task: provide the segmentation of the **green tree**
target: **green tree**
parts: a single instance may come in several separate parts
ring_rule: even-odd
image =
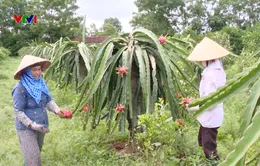
[[[109,23],[104,23],[103,27],[101,28],[99,32],[96,33],[96,35],[101,36],[116,36],[118,34],[118,30],[117,27],[116,27],[113,25]]]
[[[81,18],[79,17],[75,17],[75,11],[78,7],[76,5],[76,0],[62,1],[64,0],[46,0],[42,1],[38,0],[16,0],[12,1],[6,0],[0,0],[0,40],[3,44],[3,46],[10,49],[13,55],[17,53],[20,48],[33,40],[42,41],[47,41],[49,42],[54,41],[64,36],[68,37],[73,36],[79,32],[79,25]],[[37,24],[17,24],[14,20],[13,16],[16,15],[37,15]]]
[[[226,0],[218,0],[220,1],[210,0],[203,1],[201,0],[185,0],[185,10],[183,12],[186,16],[187,21],[186,22],[188,26],[192,26],[194,30],[203,31],[218,31],[225,27],[225,26],[230,25],[237,27],[244,28],[249,25],[252,26],[259,22],[260,18],[260,7],[259,9],[260,2],[256,0],[232,0],[234,1]]]
[[[116,18],[106,18],[104,21],[104,22],[103,26],[99,29],[97,29],[95,24],[94,23],[90,25],[89,33],[88,33],[89,35],[104,36],[115,36],[119,35],[119,34],[122,30],[122,26],[120,21]]]
[[[29,25],[26,25],[18,24],[14,21],[13,16],[16,14],[25,13],[26,9],[25,11],[27,5],[26,0],[17,0],[11,1],[5,0],[1,0],[0,3],[0,41],[3,45],[4,47],[9,49],[12,53],[16,53],[23,44],[28,40],[28,36],[25,34],[29,34]]]
[[[260,26],[260,22],[259,22],[253,27],[248,27],[245,32],[243,36],[242,41],[244,48],[244,50],[250,53],[255,53],[253,52],[259,51],[260,35],[260,30],[259,32]]]
[[[78,7],[76,4],[76,0],[62,1],[64,0],[46,0],[42,1],[34,0],[29,7],[29,10],[36,14],[38,17],[38,23],[33,28],[37,29],[35,31],[39,33],[38,29],[39,30],[41,30],[39,35],[41,35],[38,37],[44,38],[44,41],[53,42],[57,40],[61,37],[69,37],[74,36],[79,34],[80,22],[82,19],[82,17],[77,17],[75,16],[75,12]]]
[[[233,53],[238,54],[236,55],[240,54],[244,47],[242,40],[243,36],[245,33],[246,32],[241,29],[242,28],[236,27],[229,27],[227,26],[223,28],[222,31],[226,32],[230,37],[230,45]]]
[[[92,23],[91,25],[90,23],[90,28],[87,29],[87,35],[90,36],[96,35],[99,31],[94,23]]]
[[[111,18],[106,18],[104,21],[104,27],[106,25],[107,27],[107,24],[110,24],[117,28],[118,33],[122,32],[122,26],[120,21],[116,18],[112,18],[110,17]]]
[[[232,15],[233,19],[228,21],[231,23],[236,26],[240,27],[244,27],[243,28],[249,25],[251,26],[260,21],[260,7],[259,9],[260,2],[257,0],[235,0],[231,1],[227,0],[221,0],[219,3],[219,8],[222,8],[223,13],[226,13],[226,15]]]
[[[175,31],[171,28],[171,25],[168,19],[162,15],[156,14],[155,13],[143,14],[137,13],[139,14],[136,14],[131,22],[132,26],[133,26],[136,28],[142,27],[150,30],[156,34],[158,35],[165,34],[170,34],[170,35],[174,34]],[[158,21],[159,20],[161,21]]]
[[[170,1],[164,0],[137,0],[135,3],[138,9],[138,12],[134,14],[131,24],[135,27],[144,27],[151,30],[157,34],[170,34],[174,31],[171,29],[181,32],[189,27],[193,30],[199,33],[203,33],[209,31],[218,31],[227,26],[227,25],[232,26],[239,27],[245,29],[245,27],[254,25],[260,21],[260,7],[259,9],[260,2],[257,0],[218,0],[220,1],[212,0],[174,0]]]
[[[182,17],[182,15],[181,11],[184,6],[184,4],[182,0],[174,0],[170,1],[166,0],[137,0],[135,3],[138,9],[138,13],[134,13],[134,16],[131,22],[131,24],[135,27],[143,27],[152,31],[156,34],[158,35],[163,34],[172,34],[178,29],[177,24]]]

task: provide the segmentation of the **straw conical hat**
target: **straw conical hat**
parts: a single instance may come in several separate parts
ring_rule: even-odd
[[[35,64],[40,63],[42,67],[42,70],[44,70],[48,68],[50,66],[51,62],[49,60],[45,59],[30,55],[25,55],[21,61],[14,75],[14,79],[19,80],[23,70],[28,67]]]
[[[196,46],[192,52],[187,59],[191,61],[204,61],[216,59],[223,57],[229,54],[230,54],[229,51],[224,48],[214,41],[206,37],[200,42],[200,43],[196,45]]]

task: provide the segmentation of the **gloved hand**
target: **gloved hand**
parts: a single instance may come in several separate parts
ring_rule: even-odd
[[[194,107],[188,107],[189,104],[186,104],[186,110],[190,112],[194,112],[198,110],[199,110],[199,105]]]
[[[36,122],[34,122],[30,124],[31,128],[34,130],[38,131],[42,133],[48,133],[49,131],[49,130],[45,125],[34,123]]]

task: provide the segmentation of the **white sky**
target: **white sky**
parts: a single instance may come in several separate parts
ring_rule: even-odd
[[[77,0],[77,4],[79,7],[78,11],[77,9],[77,14],[82,16],[86,15],[86,26],[89,27],[89,25],[93,23],[96,24],[97,28],[99,28],[103,25],[104,19],[111,17],[115,17],[118,18],[121,23],[123,27],[123,31],[125,32],[129,32],[133,29],[132,28],[129,23],[132,18],[132,16],[133,12],[137,12],[137,8],[134,3],[135,0]]]

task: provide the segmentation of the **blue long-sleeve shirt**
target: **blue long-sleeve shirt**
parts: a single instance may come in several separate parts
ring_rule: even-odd
[[[56,105],[56,103],[52,100],[53,99],[44,93],[42,93],[41,98],[41,100],[39,104],[36,103],[34,99],[27,91],[21,83],[19,82],[13,89],[12,93],[15,117],[15,125],[16,129],[23,130],[28,129],[28,127],[31,122],[35,122],[39,124],[44,124],[47,128],[49,124],[48,121],[48,116],[46,110],[46,108],[51,111],[55,113],[55,109],[56,110],[60,108]]]

